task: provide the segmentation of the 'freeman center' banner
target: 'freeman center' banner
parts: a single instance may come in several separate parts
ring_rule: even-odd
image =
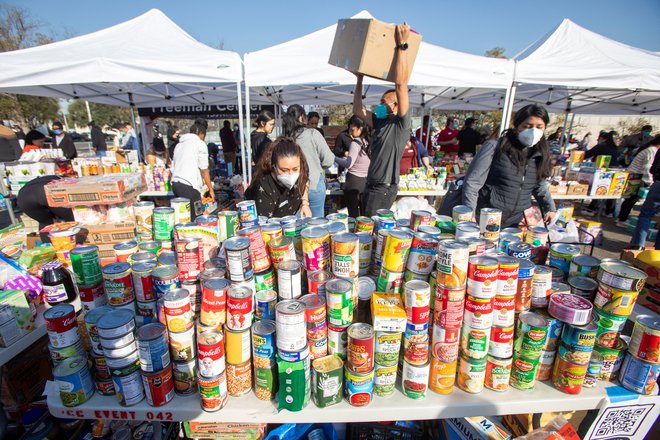
[[[203,117],[211,119],[239,119],[238,105],[191,105],[189,106],[147,107],[138,109],[138,115],[145,117],[171,117],[186,118]],[[275,105],[251,105],[249,115],[243,114],[253,120],[263,110],[267,110],[275,114]]]

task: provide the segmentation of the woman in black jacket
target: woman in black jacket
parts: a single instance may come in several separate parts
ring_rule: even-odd
[[[551,197],[547,180],[551,172],[551,162],[548,143],[544,135],[545,128],[549,121],[548,113],[543,107],[533,104],[520,109],[515,115],[513,122],[514,127],[505,131],[499,139],[485,142],[471,164],[465,176],[462,195],[463,203],[473,209],[477,218],[482,208],[495,208],[502,211],[501,228],[515,226],[522,220],[524,211],[531,206],[532,196],[536,199],[544,213],[546,222],[550,222],[556,213],[555,205]]]
[[[252,131],[250,139],[252,152],[252,161],[254,165],[258,164],[261,157],[267,146],[271,141],[268,135],[272,133],[275,125],[275,116],[270,111],[262,110],[254,121],[253,126],[256,129]]]

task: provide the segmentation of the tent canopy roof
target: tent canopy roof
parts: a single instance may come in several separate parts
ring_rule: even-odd
[[[352,101],[352,92],[356,80],[354,74],[327,63],[334,39],[336,28],[334,24],[325,28],[275,46],[245,54],[245,83],[255,89],[257,102],[267,101],[286,104],[296,103],[305,104],[344,104]],[[456,51],[422,42],[409,83],[411,88],[411,102],[418,105],[437,97],[447,97],[462,94],[469,88],[502,89],[510,86],[513,75],[513,61],[484,57]],[[384,90],[392,87],[391,83],[364,77],[366,102],[376,102]],[[362,11],[351,18],[375,18],[367,11]]]
[[[156,8],[138,17],[99,31],[46,45],[0,54],[0,91],[64,98],[77,98],[114,105],[129,105],[131,98],[137,106],[156,106],[160,105],[218,103],[236,100],[236,83],[242,81],[242,61],[236,52],[216,50],[197,41]]]
[[[515,80],[520,83],[533,84],[545,84],[559,86],[660,91],[660,56],[656,53],[633,47],[611,39],[581,27],[568,19],[564,19],[556,28],[515,56],[517,62]]]

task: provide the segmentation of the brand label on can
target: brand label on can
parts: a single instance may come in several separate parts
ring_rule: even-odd
[[[474,394],[479,393],[483,390],[485,378],[486,366],[486,360],[475,360],[460,356],[458,362],[458,368],[457,383],[459,388],[466,392]]]
[[[485,387],[492,390],[502,392],[508,390],[509,386],[511,372],[512,360],[511,358],[505,359],[489,356],[487,360],[485,378]]]
[[[510,358],[513,354],[514,326],[504,327],[493,326],[491,329],[488,351],[489,355],[499,358]]]
[[[198,351],[198,366],[200,375],[206,377],[213,377],[222,373],[225,369],[225,350],[223,334],[219,331],[211,331],[199,335],[197,339]]]
[[[511,296],[503,296],[497,295],[493,302],[493,326],[510,327],[514,325],[515,315],[515,297]]]
[[[147,401],[149,405],[156,407],[164,405],[171,401],[174,395],[174,384],[171,365],[167,367],[167,368],[159,372],[150,374],[142,373],[142,379]]]
[[[488,329],[492,326],[493,318],[493,299],[477,298],[468,295],[466,299],[464,318],[464,325],[477,329]]]

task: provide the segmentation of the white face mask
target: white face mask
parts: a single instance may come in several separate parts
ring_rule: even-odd
[[[300,173],[294,173],[290,174],[279,174],[276,176],[278,181],[284,186],[289,189],[292,189],[296,183],[300,175]]]
[[[543,136],[543,131],[537,128],[533,127],[522,131],[518,133],[518,140],[526,147],[531,147],[535,145],[540,141]]]

